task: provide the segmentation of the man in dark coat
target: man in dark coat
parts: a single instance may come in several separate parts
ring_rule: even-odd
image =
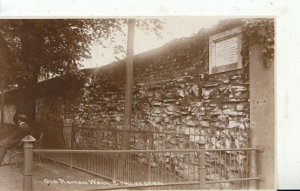
[[[0,141],[0,166],[6,153],[7,149],[17,147],[20,145],[20,141],[27,135],[30,134],[30,129],[27,123],[28,120],[26,116],[27,115],[21,114],[16,117],[17,128],[15,128],[5,132],[5,136],[2,135]]]

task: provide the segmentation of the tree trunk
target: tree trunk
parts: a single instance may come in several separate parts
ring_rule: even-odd
[[[130,19],[128,23],[128,38],[127,45],[126,72],[126,76],[125,97],[125,107],[124,118],[123,131],[123,136],[122,145],[123,149],[129,149],[129,141],[130,133],[125,130],[130,130],[131,128],[131,122],[132,102],[132,96],[133,76],[133,60],[134,52],[133,48],[134,38],[134,33],[135,21],[134,19]]]
[[[36,102],[35,89],[37,82],[36,80],[29,80],[31,81],[21,82],[18,84],[19,88],[19,93],[17,107],[16,113],[19,114],[24,114],[28,117],[29,121],[33,121],[35,118],[35,112]]]
[[[6,86],[10,83],[10,80],[12,73],[8,72],[12,65],[13,65],[14,59],[13,53],[10,50],[6,42],[6,41],[0,33],[0,71],[1,71],[0,75],[1,101],[1,122],[2,128],[4,125],[4,105],[5,107],[4,98],[4,94]]]
[[[38,81],[38,77],[40,70],[40,65],[37,59],[42,50],[38,49],[41,37],[37,37],[34,33],[34,28],[32,20],[24,20],[23,23],[23,29],[24,33],[21,39],[22,45],[22,61],[26,67],[26,72],[23,79],[21,79],[18,85],[20,91],[19,98],[19,102],[17,106],[17,113],[22,113],[26,115],[31,122],[35,119],[35,114],[36,100],[35,89]]]
[[[3,129],[4,125],[4,105],[5,107],[4,98],[4,85],[2,77],[1,79],[1,83],[0,81],[1,89],[1,126]]]

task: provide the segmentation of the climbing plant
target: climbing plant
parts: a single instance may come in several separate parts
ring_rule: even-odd
[[[274,59],[274,19],[268,18],[259,18],[255,19],[245,19],[243,22],[243,41],[245,46],[243,46],[242,54],[245,55],[247,51],[244,50],[249,46],[249,42],[248,40],[250,36],[256,39],[258,42],[263,44],[263,48],[262,53],[263,53],[264,63],[267,68],[270,67]]]
[[[221,33],[239,26],[242,28],[242,51],[241,49],[242,60],[245,70],[249,62],[249,38],[252,37],[257,40],[257,42],[263,44],[263,48],[262,52],[264,60],[264,64],[267,68],[270,67],[274,59],[274,43],[275,39],[274,34],[274,18],[238,18],[236,19],[227,19],[219,21],[219,23],[209,29],[202,29],[197,33],[192,36],[190,43],[195,45],[198,44],[202,44],[199,48],[202,56],[201,60],[205,60],[205,64],[208,68],[209,48],[209,40],[208,42],[209,36],[216,34]],[[186,37],[181,39],[177,39],[170,42],[169,45],[176,44],[186,41]]]
[[[229,30],[236,27],[241,26],[242,28],[243,43],[241,53],[243,60],[243,66],[247,65],[249,57],[248,55],[249,51],[249,37],[255,38],[258,42],[263,44],[263,48],[262,53],[263,53],[264,63],[267,68],[270,67],[274,59],[274,44],[275,40],[274,31],[274,18],[247,18],[245,19],[227,19],[219,21],[219,23],[213,27],[209,29],[203,29],[193,36],[194,39],[192,43],[199,43],[201,42],[204,55],[207,59],[208,63],[208,52],[209,47],[208,44],[208,40],[209,36]]]

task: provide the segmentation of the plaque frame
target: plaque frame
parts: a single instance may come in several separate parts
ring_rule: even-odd
[[[209,37],[209,75],[211,74],[215,74],[235,70],[242,69],[242,57],[240,53],[241,53],[242,45],[242,29],[239,25],[239,27],[234,28],[221,33],[216,34]],[[220,66],[217,66],[216,59],[216,44],[223,41],[230,39],[235,37],[238,37],[238,48],[237,52],[238,52],[237,58],[237,62],[232,63]]]

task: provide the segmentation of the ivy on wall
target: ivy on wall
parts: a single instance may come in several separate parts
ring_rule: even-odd
[[[264,63],[267,68],[270,67],[274,59],[274,19],[268,18],[259,18],[255,19],[245,19],[243,23],[243,34],[245,46],[243,46],[242,54],[245,55],[248,51],[249,42],[248,40],[250,36],[256,39],[258,42],[263,44],[263,48],[262,53],[263,53]]]
[[[209,50],[208,41],[209,37],[215,34],[224,32],[233,28],[240,26],[242,26],[242,31],[243,43],[241,53],[243,61],[243,65],[247,66],[249,62],[249,38],[252,37],[256,39],[258,43],[263,44],[263,49],[262,51],[264,60],[264,64],[266,68],[270,67],[274,59],[274,43],[275,39],[274,34],[274,18],[249,18],[245,19],[228,19],[220,21],[217,25],[209,29],[203,29],[193,36],[190,43],[197,43],[201,44],[201,50],[200,50],[203,54],[202,60],[206,60],[208,63],[208,58]],[[184,38],[173,42],[175,43],[180,40],[184,41]]]
[[[270,67],[274,59],[274,44],[275,40],[274,31],[274,18],[248,18],[246,19],[230,19],[220,21],[216,26],[211,28],[212,29],[204,30],[204,29],[200,31],[193,37],[194,39],[193,43],[198,43],[201,41],[202,46],[204,50],[201,50],[207,59],[208,63],[208,40],[209,36],[226,31],[238,26],[242,26],[243,45],[241,53],[243,60],[243,64],[244,66],[248,64],[249,55],[249,38],[252,37],[256,39],[258,43],[263,43],[263,50],[264,63],[267,68]]]

